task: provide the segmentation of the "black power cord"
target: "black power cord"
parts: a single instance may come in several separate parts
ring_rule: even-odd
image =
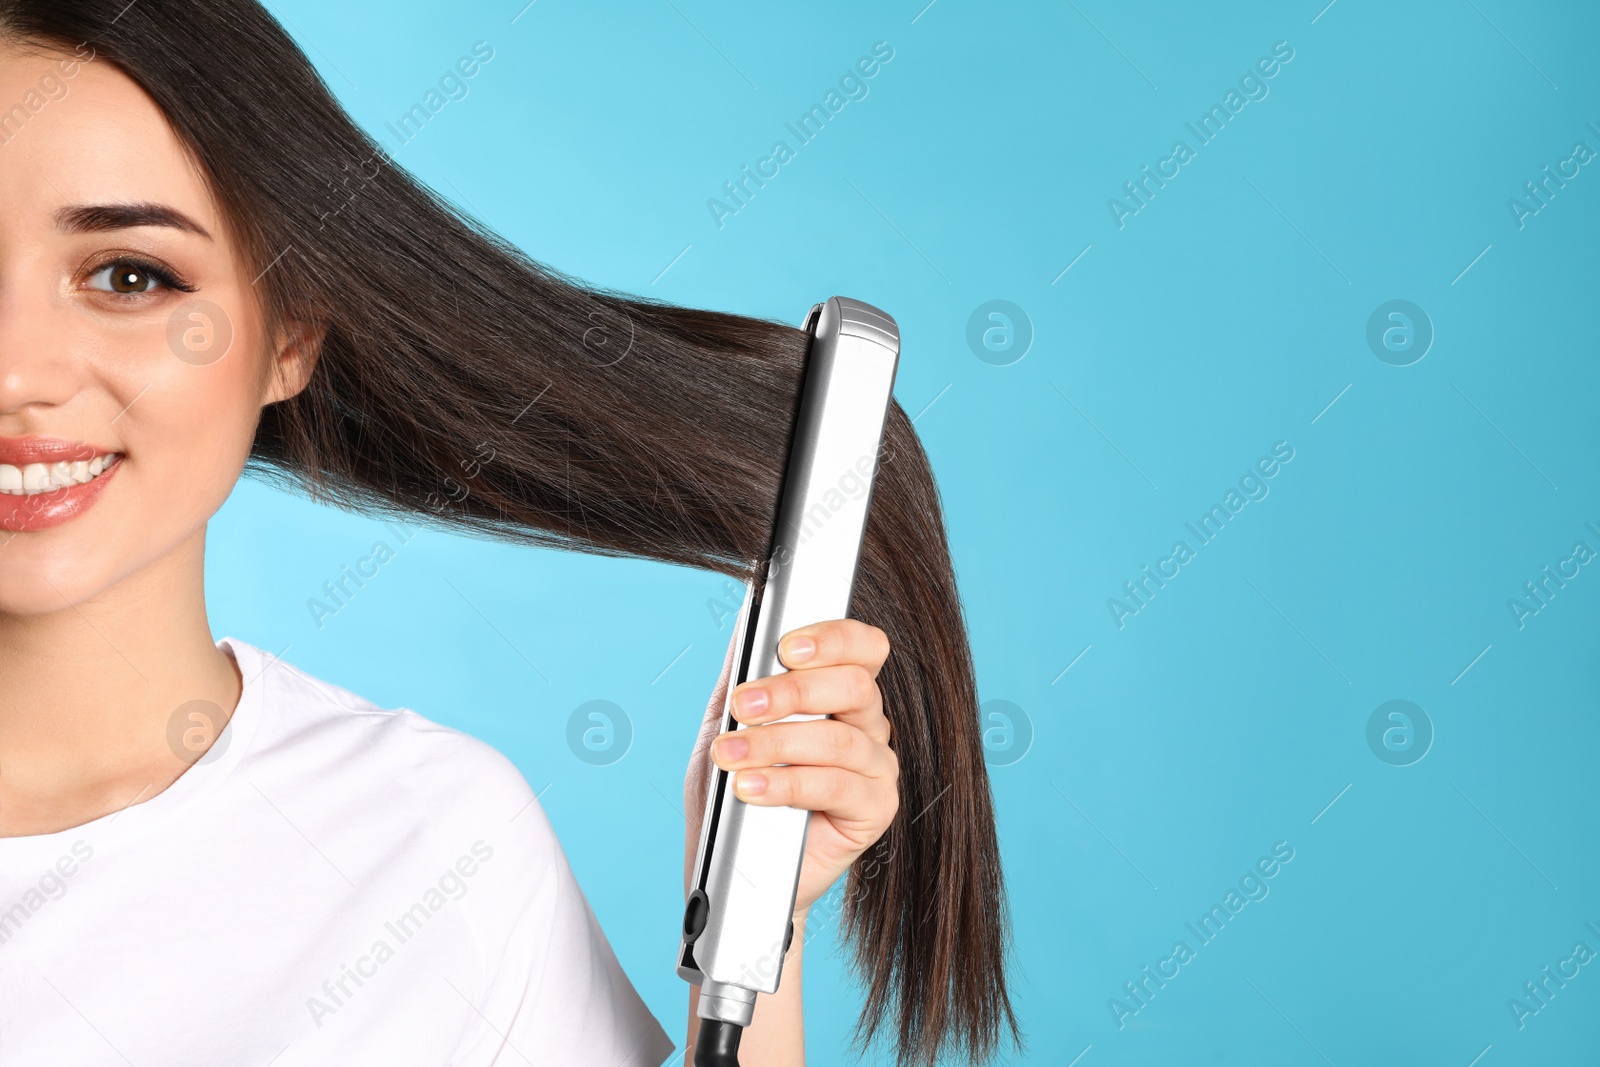
[[[738,1067],[738,1049],[743,1028],[731,1022],[705,1019],[701,1023],[693,1061],[694,1067]]]

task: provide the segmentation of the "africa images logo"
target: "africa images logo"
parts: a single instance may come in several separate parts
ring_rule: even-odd
[[[1195,520],[1185,523],[1185,529],[1193,536],[1194,546],[1187,538],[1176,540],[1167,555],[1157,560],[1153,567],[1146,563],[1137,578],[1123,583],[1124,598],[1114,596],[1107,599],[1106,606],[1113,622],[1118,630],[1125,628],[1127,619],[1136,616],[1149,606],[1158,591],[1181,573],[1181,569],[1197,557],[1199,549],[1211,543],[1250,502],[1265,500],[1270,493],[1269,482],[1295,457],[1295,449],[1286,441],[1279,441],[1273,447],[1271,455],[1263,455],[1237,480],[1237,488],[1229,487],[1220,500]]]
[[[1118,1029],[1125,1029],[1128,1021],[1149,1006],[1159,991],[1182,973],[1182,968],[1198,958],[1200,949],[1212,943],[1250,903],[1264,901],[1270,893],[1270,882],[1295,858],[1295,848],[1284,839],[1273,844],[1271,855],[1263,855],[1238,878],[1235,885],[1228,888],[1219,902],[1215,902],[1195,920],[1183,923],[1188,936],[1176,940],[1167,954],[1153,965],[1145,964],[1136,977],[1124,983],[1121,995],[1108,998],[1106,1007]]]
[[[1125,229],[1127,219],[1140,213],[1169,181],[1179,176],[1183,167],[1198,157],[1199,149],[1209,145],[1248,104],[1265,100],[1270,92],[1269,82],[1296,56],[1293,47],[1285,40],[1273,44],[1271,56],[1262,56],[1237,80],[1238,89],[1228,89],[1220,103],[1214,104],[1194,121],[1185,122],[1185,127],[1195,139],[1195,146],[1181,138],[1174,142],[1167,156],[1158,160],[1153,171],[1149,163],[1142,166],[1140,176],[1123,184],[1123,199],[1114,196],[1107,199],[1107,209],[1118,230]]]

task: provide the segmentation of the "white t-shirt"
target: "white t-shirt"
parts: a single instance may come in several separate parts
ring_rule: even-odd
[[[586,1067],[657,1067],[675,1047],[620,968],[531,789],[512,763],[489,745],[403,709],[386,711],[233,638],[222,639],[245,680],[239,707],[208,753],[162,793],[77,828],[46,835],[0,839],[0,1065],[211,1067],[582,1065]]]

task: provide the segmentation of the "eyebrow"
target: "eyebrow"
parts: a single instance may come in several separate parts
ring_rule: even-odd
[[[55,217],[58,230],[69,235],[141,227],[167,227],[198,235],[209,240],[212,236],[205,228],[185,214],[167,206],[153,203],[106,205],[82,205],[63,208],[57,211]]]

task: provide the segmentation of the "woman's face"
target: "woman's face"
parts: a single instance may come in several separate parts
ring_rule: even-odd
[[[0,336],[0,614],[34,614],[75,606],[188,544],[198,559],[206,522],[225,500],[243,469],[262,407],[301,388],[308,362],[266,336],[250,266],[244,264],[202,176],[154,103],[131,80],[84,47],[77,56],[24,48],[0,39]]]

